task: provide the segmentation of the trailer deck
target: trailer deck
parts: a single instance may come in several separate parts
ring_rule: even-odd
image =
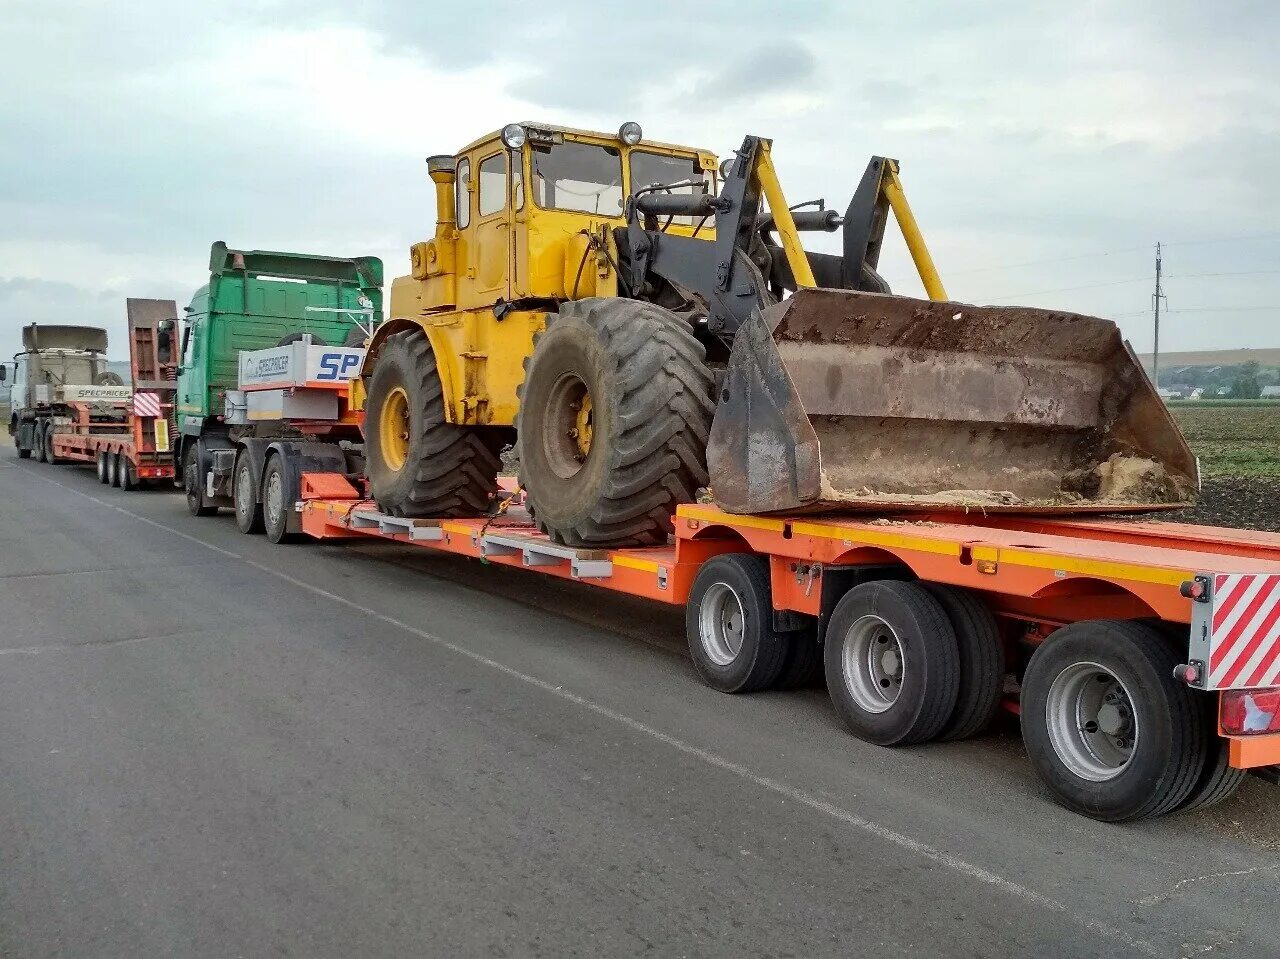
[[[309,472],[302,476],[301,529],[314,539],[375,538],[441,550],[498,565],[517,566],[671,604],[686,604],[700,567],[721,553],[749,551],[768,558],[774,609],[817,616],[823,615],[823,580],[835,572],[860,567],[904,567],[918,580],[978,590],[1001,620],[1018,624],[1027,642],[1036,643],[1060,626],[1086,619],[1159,620],[1191,627],[1204,600],[1187,595],[1203,578],[1247,577],[1256,584],[1252,656],[1280,667],[1280,536],[1159,522],[1067,521],[1002,515],[913,518],[788,517],[732,515],[709,505],[681,505],[676,516],[674,544],[664,549],[580,550],[555,544],[538,532],[518,504],[494,519],[406,519],[384,515],[343,476]],[[1230,737],[1230,765],[1247,769],[1280,763],[1280,733]],[[1213,691],[1208,675],[1204,668],[1188,685]],[[1273,604],[1276,616],[1267,616],[1263,603]]]

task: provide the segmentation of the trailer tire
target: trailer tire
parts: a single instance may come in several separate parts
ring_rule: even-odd
[[[18,458],[21,459],[29,459],[33,450],[22,445],[22,430],[20,425],[15,420],[11,422],[11,429]]]
[[[1097,620],[1074,623],[1053,633],[1031,656],[1023,680],[1021,714],[1024,741],[1033,766],[1061,804],[1081,814],[1106,822],[1134,821],[1163,814],[1179,807],[1193,791],[1206,766],[1208,742],[1201,704],[1195,701],[1196,693],[1172,677],[1179,660],[1169,643],[1153,627],[1133,621]]]
[[[813,688],[819,685],[824,673],[823,648],[818,640],[816,627],[782,634],[787,647],[784,664],[774,688],[782,691],[798,689]]]
[[[255,482],[253,466],[249,455],[242,451],[237,458],[234,469],[233,489],[233,500],[237,526],[242,533],[252,535],[264,533],[265,528],[263,506],[257,494],[260,485]]]
[[[945,741],[957,740],[976,736],[990,725],[999,709],[1003,688],[1005,665],[1004,651],[997,622],[989,607],[979,596],[966,589],[927,583],[926,588],[943,607],[956,635],[959,655],[959,679],[956,707],[937,739]]]
[[[688,321],[655,304],[622,298],[593,298],[565,304],[544,332],[536,336],[532,355],[525,360],[525,380],[519,388],[518,438],[521,480],[534,522],[556,542],[575,547],[637,547],[666,545],[677,505],[695,501],[698,489],[707,485],[706,449],[714,408],[714,378],[706,363],[704,346],[697,340]]]
[[[958,689],[959,655],[955,633],[941,604],[920,584],[902,581],[871,581],[850,589],[834,607],[825,636],[825,666],[829,693],[838,714],[855,737],[880,745],[895,746],[922,743],[938,736],[955,710]]]
[[[382,511],[401,517],[478,517],[486,514],[492,496],[497,492],[500,467],[498,430],[460,426],[447,422],[443,389],[434,353],[425,332],[418,328],[390,335],[382,344],[369,379],[364,432],[366,468],[374,499]],[[390,432],[393,422],[404,428],[398,441]]]
[[[138,482],[131,472],[132,465],[125,453],[120,452],[116,454],[116,466],[119,489],[126,492],[136,491],[138,487]]]
[[[748,693],[768,688],[776,682],[785,662],[787,643],[773,628],[770,578],[767,560],[754,554],[730,553],[717,556],[703,564],[694,581],[686,607],[686,631],[691,658],[699,674],[707,685],[725,693]]]
[[[107,454],[99,450],[96,455],[96,474],[99,482],[105,485],[109,482],[109,472],[108,467]]]
[[[1249,770],[1236,768],[1229,765],[1229,741],[1218,735],[1216,706],[1218,697],[1211,694],[1205,694],[1204,723],[1208,744],[1205,764],[1199,778],[1189,794],[1176,809],[1180,812],[1189,812],[1214,806],[1233,796],[1246,779]]]
[[[35,445],[36,458],[38,462],[47,463],[51,461],[50,456],[51,448],[49,444],[49,424],[41,424],[37,423],[35,430]]]
[[[187,507],[192,516],[205,517],[216,515],[218,510],[217,506],[205,504],[202,479],[201,477],[197,442],[191,442],[183,452],[183,482]]]
[[[114,488],[120,488],[121,484],[120,477],[120,462],[119,455],[114,453],[106,453],[108,460],[108,467],[109,485]]]
[[[298,536],[288,531],[288,510],[293,506],[287,494],[288,480],[282,459],[279,454],[271,454],[268,459],[263,473],[262,488],[262,508],[265,533],[269,541],[275,544],[284,544],[294,541]]]

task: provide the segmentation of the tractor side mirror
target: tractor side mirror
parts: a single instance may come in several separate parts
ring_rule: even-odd
[[[190,340],[191,326],[187,325],[184,329],[182,338],[180,355],[183,360],[185,360]]]
[[[7,364],[0,363],[0,382],[4,382],[7,378]]]

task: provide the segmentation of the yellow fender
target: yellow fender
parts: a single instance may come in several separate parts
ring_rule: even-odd
[[[354,409],[364,410],[367,396],[367,382],[373,371],[381,345],[391,336],[408,330],[419,329],[426,333],[436,359],[438,374],[441,380],[446,422],[457,423],[456,411],[462,400],[460,389],[462,378],[457,366],[458,362],[443,331],[412,319],[394,318],[383,323],[376,331],[368,346],[359,380],[353,381],[351,400]]]

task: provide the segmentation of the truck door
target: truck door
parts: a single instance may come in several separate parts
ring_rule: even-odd
[[[497,152],[478,158],[474,187],[459,191],[459,202],[465,202],[473,198],[475,218],[466,232],[471,233],[465,275],[459,278],[459,306],[464,309],[491,305],[499,299],[510,298],[511,232],[511,211],[509,199],[507,152],[500,145],[496,145]]]

